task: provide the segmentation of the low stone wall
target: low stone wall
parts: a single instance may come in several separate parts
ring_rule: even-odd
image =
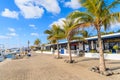
[[[52,52],[50,51],[43,51],[42,53],[45,54],[52,54]],[[64,54],[59,54],[65,56],[69,56],[69,54],[65,52]],[[41,52],[42,51],[37,51],[34,53],[41,53]],[[72,53],[72,56],[76,56],[76,55]],[[57,51],[55,51],[56,56],[57,55]]]
[[[42,51],[44,52],[39,51],[35,51],[35,53],[41,53],[48,54],[52,54],[52,52],[50,51]]]
[[[104,55],[105,59],[118,60],[120,60],[120,54],[107,54],[105,53]],[[99,58],[99,53],[85,53],[85,57],[95,58]]]
[[[48,54],[52,54],[52,52],[50,51],[43,51],[42,53]]]

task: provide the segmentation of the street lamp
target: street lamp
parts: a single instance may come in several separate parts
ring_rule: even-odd
[[[30,41],[28,39],[28,50],[29,48]]]
[[[28,53],[29,51],[29,47],[30,41],[28,39]]]

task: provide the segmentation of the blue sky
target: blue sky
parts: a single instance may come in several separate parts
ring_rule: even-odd
[[[77,10],[83,10],[78,2],[78,0],[0,0],[0,35],[0,44],[4,44],[6,47],[6,48],[22,46],[27,46],[27,42],[28,40],[30,41],[30,45],[33,45],[35,39],[38,38],[40,39],[42,43],[46,43],[48,42],[46,38],[47,34],[46,36],[43,32],[47,29],[49,29],[51,24],[61,22],[61,20],[65,18],[70,12]],[[110,29],[115,30],[119,28],[117,27],[118,28],[113,27],[116,25],[112,25],[112,28]],[[120,8],[117,8],[116,11],[120,11]],[[120,24],[118,23],[117,22],[116,26],[119,26]]]

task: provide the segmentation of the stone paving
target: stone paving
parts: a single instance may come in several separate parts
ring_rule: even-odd
[[[12,60],[7,60],[3,62],[0,63],[0,80],[120,80],[120,75],[115,75],[108,77],[102,75],[89,71],[89,67],[93,66],[94,65],[98,65],[98,60],[94,59],[84,58],[78,57],[73,58],[79,62],[77,63],[72,64],[66,63],[63,61],[69,57],[63,57],[63,59],[55,59],[54,60],[53,55],[41,54],[35,54],[34,52],[30,58],[26,57],[22,59]],[[107,66],[115,67],[120,67],[120,61],[107,61]]]

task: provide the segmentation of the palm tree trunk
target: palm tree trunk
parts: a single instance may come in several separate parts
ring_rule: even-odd
[[[79,51],[80,49],[80,44],[81,44],[79,40],[78,44],[79,46]]]
[[[57,58],[60,58],[59,49],[59,45],[57,41],[57,55],[58,53]]]
[[[68,41],[68,45],[67,43],[68,49],[69,56],[70,64],[72,62],[72,58],[70,46],[70,41]]]
[[[99,62],[99,66],[100,72],[104,72],[106,69],[105,61],[104,56],[103,49],[101,36],[100,27],[98,25],[97,34],[98,32],[98,37],[99,49],[99,56],[100,54]]]

